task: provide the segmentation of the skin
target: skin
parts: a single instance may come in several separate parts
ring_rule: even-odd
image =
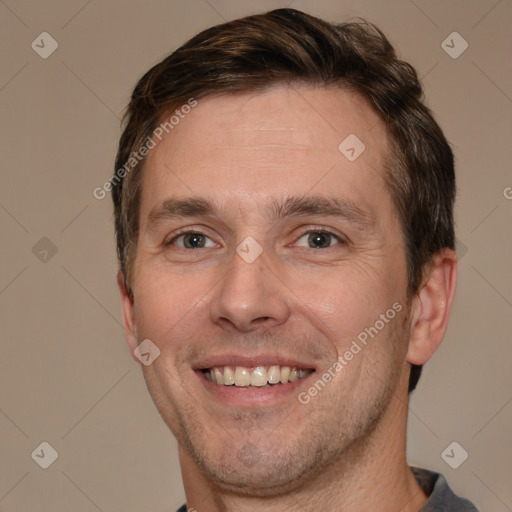
[[[455,287],[456,255],[448,248],[435,255],[416,296],[408,299],[404,240],[394,205],[384,182],[384,158],[389,148],[384,125],[362,97],[342,89],[294,85],[272,87],[264,92],[206,97],[148,154],[143,177],[139,236],[130,298],[121,273],[118,277],[127,339],[132,355],[139,342],[149,338],[160,350],[160,355],[150,366],[142,366],[147,386],[161,415],[178,440],[187,505],[200,512],[266,510],[311,511],[333,509],[347,511],[419,511],[427,499],[407,466],[405,448],[410,363],[423,364],[432,356],[444,335]],[[268,390],[254,391],[248,401],[210,391],[194,369],[218,354],[224,357],[294,357],[316,372],[295,384],[292,392],[268,396]],[[295,196],[313,196],[334,196],[360,212],[360,218],[313,214],[270,219],[265,204]],[[299,392],[307,391],[349,348],[359,333],[371,326],[397,302],[402,308],[306,406],[298,401]],[[216,205],[216,215],[154,216],[165,199],[201,197]],[[348,134],[356,134],[367,149],[352,163],[337,148]],[[250,264],[235,249],[249,236],[258,242],[264,252]],[[186,248],[178,233],[181,228],[205,235],[203,248]],[[320,228],[332,232],[316,247],[308,237]]]

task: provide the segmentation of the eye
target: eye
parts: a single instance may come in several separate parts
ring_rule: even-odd
[[[216,245],[209,237],[201,233],[193,231],[187,231],[179,234],[175,236],[164,244],[166,247],[174,245],[182,249],[198,249],[208,247],[215,247]]]
[[[309,231],[302,235],[297,243],[297,245],[305,246],[299,243],[301,240],[306,239],[306,243],[309,248],[320,249],[328,248],[332,247],[331,241],[335,240],[339,243],[343,243],[343,240],[338,236],[328,231],[324,230],[316,230],[312,231]]]

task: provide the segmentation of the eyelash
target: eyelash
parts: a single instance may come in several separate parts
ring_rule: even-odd
[[[348,242],[344,237],[335,233],[324,228],[316,228],[312,229],[309,229],[301,234],[298,239],[300,239],[308,234],[324,234],[329,235],[333,237],[339,241],[339,245],[344,245]],[[184,235],[191,234],[196,234],[211,238],[206,235],[199,230],[187,229],[182,231],[181,231],[174,235],[173,238],[168,241],[164,242],[164,247],[170,246],[180,237]],[[333,248],[335,246],[331,246],[323,249],[324,250]],[[192,249],[178,247],[179,249],[190,250]]]

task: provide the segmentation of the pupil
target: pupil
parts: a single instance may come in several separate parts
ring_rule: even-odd
[[[188,247],[195,248],[202,247],[203,245],[202,235],[198,234],[191,234],[186,237],[185,238],[185,245]]]
[[[315,246],[315,248],[326,247],[324,246],[329,246],[329,236],[326,234],[320,233],[310,234],[310,242],[312,242]]]

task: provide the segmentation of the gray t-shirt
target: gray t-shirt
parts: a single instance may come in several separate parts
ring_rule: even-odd
[[[410,467],[421,488],[429,498],[420,512],[478,512],[478,509],[470,502],[466,499],[458,496],[451,490],[445,478],[442,474],[436,473],[422,468]]]
[[[478,509],[469,501],[454,494],[443,475],[422,468],[410,467],[419,485],[429,498],[420,512],[478,512]],[[187,512],[186,505],[184,505],[176,512]]]

